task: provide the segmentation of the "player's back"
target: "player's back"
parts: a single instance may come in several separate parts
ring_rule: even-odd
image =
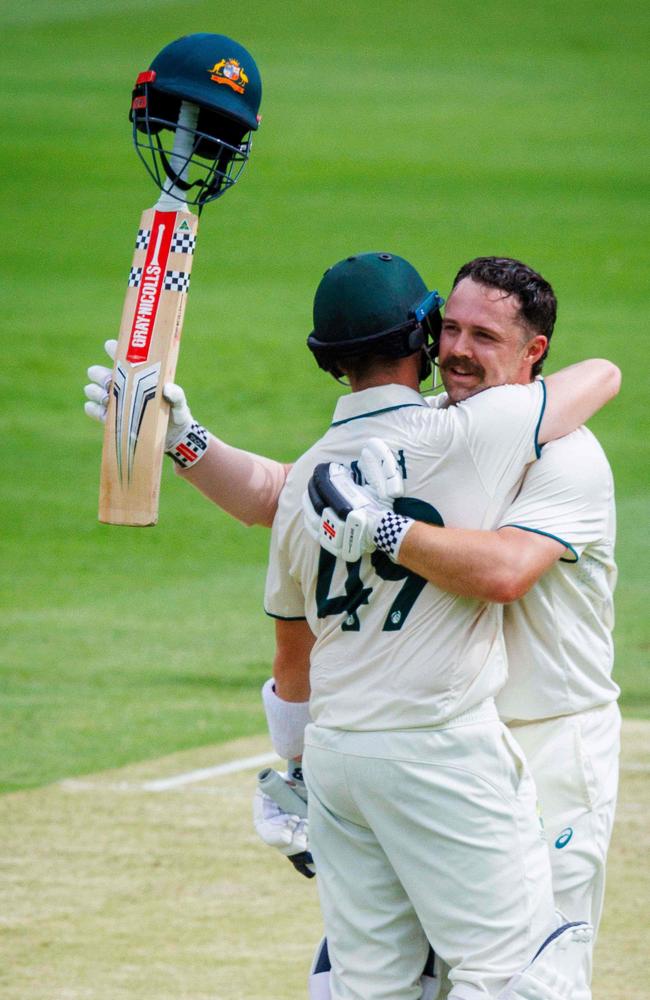
[[[500,607],[460,598],[439,590],[376,551],[349,565],[322,550],[303,529],[301,500],[315,465],[326,460],[355,464],[368,437],[382,437],[396,454],[404,476],[406,497],[397,502],[396,509],[431,523],[473,528],[492,527],[501,508],[515,492],[527,462],[533,457],[532,448],[544,390],[536,385],[492,390],[460,406],[440,411],[431,409],[417,393],[400,386],[378,387],[340,399],[334,421],[324,437],[296,462],[282,494],[274,527],[265,607],[270,614],[285,618],[306,617],[317,639],[311,657],[312,718],[321,725],[350,729],[402,729],[431,725],[453,716],[497,692],[506,677]]]

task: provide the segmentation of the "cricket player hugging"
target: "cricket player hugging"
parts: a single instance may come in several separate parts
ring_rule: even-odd
[[[513,614],[510,640],[503,635],[503,603],[532,599],[544,571],[563,574],[566,600],[559,618],[547,593],[545,627],[569,628],[571,616],[595,607],[602,618],[599,655],[605,656],[613,572],[610,517],[585,510],[609,509],[606,464],[588,432],[576,429],[619,390],[618,368],[596,359],[536,381],[555,319],[555,298],[544,279],[516,260],[483,257],[460,270],[445,312],[410,263],[393,254],[350,256],[327,271],[316,292],[310,347],[322,369],[349,379],[353,392],[339,399],[328,431],[292,468],[232,449],[211,435],[201,460],[181,474],[216,502],[250,522],[268,523],[276,505],[265,599],[277,636],[273,683],[266,686],[265,699],[272,737],[279,752],[294,757],[302,750],[309,797],[309,832],[332,967],[312,979],[312,994],[350,1000],[415,1000],[438,986],[435,977],[420,981],[431,945],[448,966],[452,1000],[495,997],[524,1000],[582,1000],[588,997],[590,920],[600,913],[598,885],[609,835],[618,719],[608,668],[593,668],[579,698],[565,693],[588,659],[553,659],[563,639],[540,660],[543,633],[532,639]],[[534,783],[514,732],[526,731],[539,773],[556,794],[541,800],[547,825],[565,824],[551,842],[563,861],[553,869],[568,917],[556,913],[548,846],[540,827]],[[283,839],[283,853],[305,852],[306,823],[258,796],[257,828],[269,843]],[[518,727],[502,724],[494,697],[507,707],[506,646],[520,659],[517,684],[539,687],[544,702],[529,696]],[[586,799],[576,767],[606,730],[612,748]],[[435,351],[449,396],[434,406],[417,391]],[[581,468],[596,467],[581,485],[561,452],[563,448],[592,451]],[[576,774],[560,790],[556,775],[572,768],[544,748],[563,744]],[[538,673],[552,657],[557,676],[539,682]],[[577,576],[575,560],[590,551],[588,569]],[[582,862],[564,864],[578,840]]]

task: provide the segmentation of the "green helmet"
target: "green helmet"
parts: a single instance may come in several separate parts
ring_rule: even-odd
[[[224,35],[200,33],[182,37],[166,46],[154,59],[149,69],[137,75],[130,112],[135,146],[148,171],[162,190],[168,179],[188,194],[191,188],[198,188],[193,197],[185,197],[189,203],[202,205],[224,193],[237,179],[249,156],[251,142],[250,133],[258,128],[262,86],[259,71],[253,57],[243,46]],[[174,135],[179,125],[192,137],[191,155],[183,162],[183,178],[174,164],[172,149]],[[198,106],[198,120],[189,130],[179,120],[182,101]],[[184,177],[189,173],[195,178],[188,184]]]
[[[326,271],[316,291],[313,309],[314,329],[306,341],[320,367],[339,378],[342,373],[338,362],[348,358],[372,355],[393,358],[405,357],[423,348],[427,358],[421,377],[426,377],[430,370],[428,359],[433,341],[438,338],[440,327],[440,308],[444,301],[437,291],[430,292],[416,269],[402,257],[388,253],[364,253],[344,259]]]

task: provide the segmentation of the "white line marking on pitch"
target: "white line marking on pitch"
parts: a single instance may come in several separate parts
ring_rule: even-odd
[[[142,785],[143,789],[149,791],[163,791],[205,780],[209,778],[233,773],[268,764],[278,759],[275,753],[266,753],[233,761],[207,768],[200,769],[164,779],[159,779],[146,782]]]
[[[176,775],[166,778],[151,780],[139,783],[128,782],[106,783],[89,781],[81,779],[66,779],[59,783],[63,789],[73,791],[82,790],[103,789],[117,791],[143,791],[158,792],[171,790],[203,781],[210,778],[235,773],[270,764],[279,760],[276,753],[268,753],[238,759],[221,764]]]

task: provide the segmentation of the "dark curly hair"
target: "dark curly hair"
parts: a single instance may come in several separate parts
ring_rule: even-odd
[[[557,301],[551,285],[539,274],[522,262],[512,258],[492,257],[479,257],[463,265],[455,276],[453,287],[466,277],[470,277],[476,282],[517,296],[519,300],[519,313],[522,324],[531,331],[530,336],[541,334],[545,336],[550,344],[557,314]],[[548,344],[545,352],[532,368],[533,378],[540,373],[548,351]]]

